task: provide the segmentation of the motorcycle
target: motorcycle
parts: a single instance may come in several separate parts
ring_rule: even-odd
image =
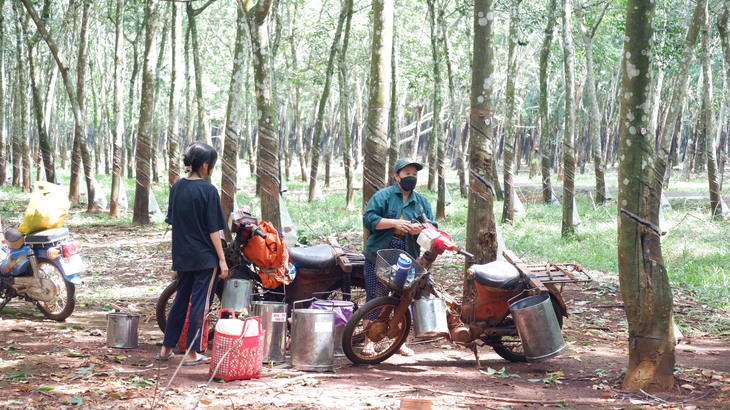
[[[511,304],[529,296],[544,294],[548,295],[561,329],[568,310],[561,295],[563,285],[590,281],[590,276],[577,264],[556,264],[532,265],[524,264],[511,253],[505,251],[508,261],[496,261],[485,264],[472,264],[473,255],[458,247],[445,232],[439,231],[422,219],[424,227],[417,240],[425,252],[414,264],[413,279],[400,288],[394,283],[392,274],[400,250],[379,250],[376,271],[377,279],[391,290],[391,295],[374,299],[362,306],[350,318],[344,329],[342,343],[345,355],[355,364],[377,364],[395,354],[408,337],[412,323],[411,303],[420,299],[439,298],[445,301],[448,335],[453,343],[472,349],[479,364],[477,346],[488,345],[501,357],[512,362],[523,362],[527,360],[510,308]],[[449,294],[434,279],[427,270],[439,255],[446,250],[452,250],[466,257],[465,289],[470,289],[463,298],[457,299]]]
[[[353,301],[355,311],[365,300],[365,287],[363,271],[364,259],[363,254],[347,252],[337,244],[326,244],[304,247],[288,247],[290,284],[271,289],[264,288],[259,273],[260,269],[245,258],[243,251],[251,235],[265,236],[258,227],[258,220],[245,208],[232,213],[228,225],[234,235],[232,243],[228,244],[222,238],[227,264],[229,268],[229,279],[241,279],[250,280],[253,284],[253,300],[286,302],[290,313],[296,302],[317,299],[336,299]],[[177,281],[175,278],[161,293],[156,304],[156,317],[159,328],[164,332],[167,320],[167,316],[176,292]],[[209,315],[209,338],[212,339],[214,326],[221,304],[224,282],[218,280]]]
[[[54,228],[31,233],[24,236],[15,229],[5,230],[2,248],[0,252],[0,311],[2,311],[9,301],[17,297],[35,304],[45,317],[62,322],[71,315],[75,307],[75,286],[83,283],[79,275],[85,268],[80,253],[80,243],[69,241],[69,232],[67,228]]]

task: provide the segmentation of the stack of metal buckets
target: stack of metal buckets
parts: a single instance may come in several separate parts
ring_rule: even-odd
[[[296,369],[307,371],[327,371],[332,370],[335,355],[343,355],[341,345],[342,331],[353,309],[353,302],[344,301],[314,300],[309,308],[293,309],[291,317],[291,344],[290,348],[291,364]],[[287,307],[286,302],[252,301],[252,281],[240,279],[228,279],[225,284],[222,300],[222,307],[232,309],[237,312],[248,311],[259,317],[265,333],[263,359],[263,363],[281,363],[286,361]]]

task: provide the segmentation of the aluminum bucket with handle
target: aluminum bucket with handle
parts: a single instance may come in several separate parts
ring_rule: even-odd
[[[563,351],[566,347],[558,320],[549,295],[543,294],[527,297],[511,304],[510,309],[520,338],[522,342],[524,352],[528,361],[539,361],[547,359],[556,355]]]

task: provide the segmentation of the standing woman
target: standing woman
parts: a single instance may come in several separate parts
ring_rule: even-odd
[[[185,149],[183,160],[188,175],[175,183],[170,191],[167,217],[166,221],[172,225],[172,269],[177,272],[177,292],[169,313],[161,350],[157,356],[157,360],[166,360],[174,356],[173,349],[177,344],[183,329],[189,302],[191,303],[188,328],[186,336],[186,350],[190,352],[183,358],[183,365],[193,365],[207,362],[208,357],[203,354],[202,341],[208,334],[203,334],[202,323],[212,298],[217,278],[224,279],[228,278],[228,270],[220,238],[219,231],[225,228],[225,219],[221,209],[219,193],[215,187],[205,179],[211,176],[217,159],[217,152],[209,145],[195,141]]]
[[[365,259],[364,271],[367,301],[389,294],[388,289],[377,281],[375,270],[377,251],[383,249],[398,249],[406,251],[414,261],[420,256],[420,247],[416,240],[422,229],[419,225],[410,222],[423,214],[432,223],[434,219],[429,201],[414,190],[417,183],[417,174],[424,166],[408,158],[399,158],[396,162],[393,176],[396,183],[380,190],[373,195],[367,204],[363,218],[363,223],[369,234],[364,251]],[[399,354],[408,356],[413,355],[413,351],[404,344],[400,347]],[[374,354],[374,347],[370,340],[362,352]]]

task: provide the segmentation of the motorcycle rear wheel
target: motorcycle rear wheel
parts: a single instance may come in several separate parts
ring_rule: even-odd
[[[369,354],[363,351],[366,345],[366,336],[368,332],[381,333],[387,333],[388,329],[387,323],[391,320],[400,300],[395,297],[385,296],[372,300],[359,308],[352,316],[345,327],[343,332],[342,343],[343,351],[350,361],[356,364],[378,364],[395,354],[408,337],[412,321],[410,311],[406,310],[403,318],[398,325],[398,333],[392,338],[385,337],[375,342],[373,354]],[[364,327],[366,318],[371,318]]]
[[[56,295],[50,302],[36,301],[35,303],[37,307],[45,317],[59,322],[63,321],[71,315],[75,308],[75,285],[65,280],[64,276],[60,269],[50,261],[42,260],[38,260],[37,264],[38,268],[37,277],[51,280],[55,284]]]
[[[158,298],[156,305],[156,320],[160,329],[164,334],[168,315],[176,294],[177,281],[173,281],[164,289]],[[221,299],[222,291],[217,290],[214,294],[213,300],[210,306],[209,316],[210,318],[208,336],[208,340],[212,342],[215,332],[215,325],[217,321],[219,312],[221,308]]]
[[[518,335],[512,336],[494,336],[487,339],[487,344],[491,346],[495,352],[501,357],[511,362],[527,362],[527,358],[524,352],[522,343]],[[555,297],[554,298],[551,294],[550,299],[557,318],[559,327],[562,329],[564,315],[565,311]],[[513,320],[511,314],[504,320],[513,325]]]

